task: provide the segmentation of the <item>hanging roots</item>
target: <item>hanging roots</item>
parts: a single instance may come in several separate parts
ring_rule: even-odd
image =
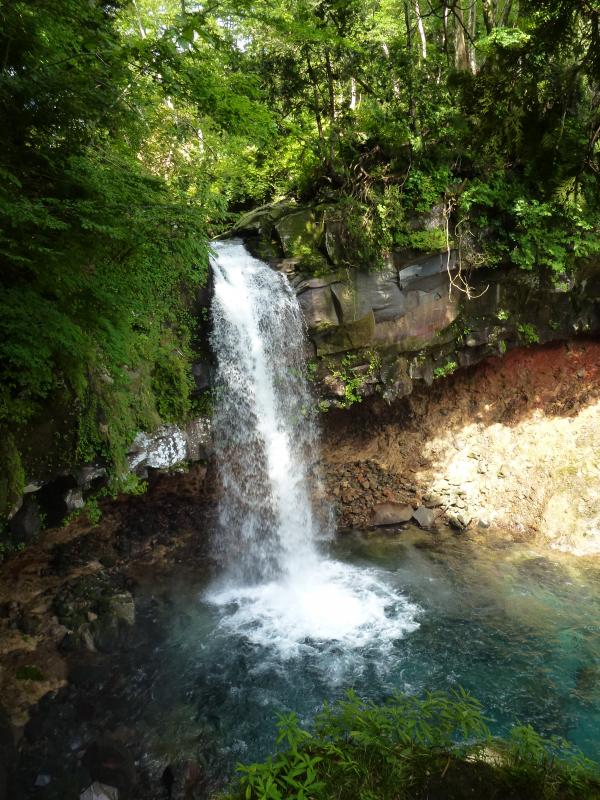
[[[451,247],[450,238],[450,218],[456,207],[456,198],[449,198],[444,204],[443,214],[445,223],[446,249],[447,259],[446,267],[449,279],[449,297],[453,288],[464,294],[470,300],[480,298],[489,288],[489,283],[483,290],[476,294],[463,273],[462,262],[463,252],[466,247],[467,235],[463,233],[461,227],[469,218],[463,217],[456,225],[454,230],[457,246],[457,270],[454,276],[450,266]],[[479,264],[483,263],[482,255],[476,254],[471,247],[469,260],[471,264]]]

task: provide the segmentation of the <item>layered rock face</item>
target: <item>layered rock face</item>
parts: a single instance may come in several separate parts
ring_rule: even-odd
[[[456,530],[467,528],[484,533],[491,527],[528,541],[538,537],[555,548],[585,556],[600,554],[600,460],[598,456],[598,432],[600,428],[600,342],[584,338],[576,342],[551,344],[541,347],[516,349],[503,359],[489,359],[429,388],[420,384],[411,395],[390,406],[377,397],[348,412],[332,411],[324,417],[323,457],[327,488],[337,508],[340,527],[397,526],[402,521],[398,513],[403,508],[431,508],[434,528],[447,521]],[[431,527],[426,520],[416,520],[425,528]]]
[[[558,282],[541,271],[529,273],[512,267],[478,268],[467,275],[461,265],[461,254],[454,251],[430,254],[407,250],[392,252],[379,264],[365,262],[364,253],[352,252],[348,232],[330,206],[298,209],[281,204],[257,210],[241,220],[235,231],[256,255],[269,260],[275,268],[285,271],[295,288],[306,319],[315,374],[326,402],[346,407],[365,395],[380,394],[388,401],[410,394],[416,380],[430,385],[435,379],[517,346],[568,339],[579,333],[597,331],[600,326],[600,279],[591,265],[583,266],[574,280]]]

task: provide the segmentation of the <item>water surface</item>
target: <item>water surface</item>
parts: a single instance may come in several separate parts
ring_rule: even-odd
[[[600,759],[600,633],[600,566],[596,562],[512,543],[489,532],[488,542],[449,535],[437,536],[414,531],[396,535],[356,535],[331,546],[327,560],[332,590],[321,589],[313,604],[276,583],[224,597],[217,583],[185,588],[169,612],[168,632],[156,652],[152,685],[140,685],[141,695],[152,701],[146,722],[169,730],[169,740],[186,741],[195,729],[212,745],[219,770],[228,771],[235,761],[262,758],[273,745],[276,713],[295,711],[308,725],[324,700],[339,698],[349,686],[365,697],[382,700],[396,689],[414,693],[463,686],[480,698],[494,732],[501,733],[516,722],[532,723],[542,734],[566,736],[589,756]],[[179,709],[177,721],[172,716],[174,702]],[[361,597],[371,605],[361,608]]]

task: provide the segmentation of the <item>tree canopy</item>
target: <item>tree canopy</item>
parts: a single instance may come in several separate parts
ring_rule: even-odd
[[[600,10],[595,0],[214,0],[201,3],[185,0],[0,0],[0,248],[2,292],[0,298],[0,423],[6,479],[0,491],[4,512],[19,493],[29,464],[22,432],[55,402],[76,421],[72,458],[106,457],[117,473],[134,430],[187,417],[193,400],[190,364],[194,336],[193,291],[206,277],[209,238],[226,229],[241,211],[283,197],[339,203],[381,250],[410,245],[424,250],[446,246],[438,231],[415,230],[411,217],[442,206],[451,236],[468,229],[473,252],[488,264],[511,262],[524,269],[548,269],[560,282],[579,259],[600,254]]]

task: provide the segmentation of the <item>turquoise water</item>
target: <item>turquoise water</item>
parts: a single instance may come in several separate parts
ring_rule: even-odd
[[[139,679],[137,700],[152,694],[145,725],[161,726],[163,747],[183,748],[196,736],[204,745],[203,760],[212,748],[215,767],[225,775],[236,761],[261,758],[273,747],[275,714],[294,710],[307,725],[324,700],[336,699],[350,686],[363,696],[383,700],[394,688],[410,692],[463,686],[481,700],[493,731],[500,734],[516,722],[533,724],[542,734],[566,736],[589,756],[600,760],[600,563],[515,544],[491,533],[476,541],[452,535],[436,536],[416,532],[390,536],[354,536],[333,544],[329,556],[356,575],[366,575],[384,600],[388,628],[378,623],[374,636],[347,636],[337,640],[305,636],[291,648],[277,630],[270,636],[264,619],[237,621],[240,600],[216,607],[204,587],[189,588],[179,596],[180,611],[172,611],[168,635],[156,652],[152,682]]]

